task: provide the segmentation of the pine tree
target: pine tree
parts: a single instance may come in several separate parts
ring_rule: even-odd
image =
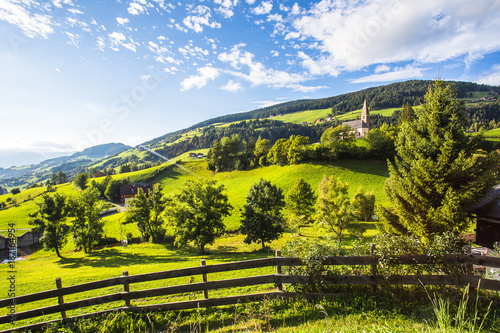
[[[477,138],[466,136],[466,121],[464,102],[457,100],[454,92],[439,79],[430,87],[425,97],[425,102],[422,107],[415,110],[415,119],[403,121],[397,138],[396,147],[397,153],[394,163],[389,163],[390,176],[385,185],[385,190],[394,207],[392,211],[381,208],[381,216],[393,231],[406,232],[427,239],[431,234],[449,231],[464,231],[468,225],[467,212],[489,191],[493,184],[493,178],[491,158],[483,152],[476,152]]]

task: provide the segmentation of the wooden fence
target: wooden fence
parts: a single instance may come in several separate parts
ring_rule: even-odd
[[[9,311],[13,304],[17,305],[49,299],[57,299],[59,304],[0,316],[0,324],[52,314],[59,313],[63,319],[75,319],[119,310],[132,312],[166,310],[177,310],[226,305],[258,301],[268,298],[286,298],[300,296],[312,296],[308,294],[283,291],[283,284],[310,284],[310,276],[282,274],[282,266],[303,266],[303,262],[298,258],[280,256],[278,250],[275,257],[220,264],[208,265],[203,259],[200,266],[145,274],[131,275],[126,271],[119,277],[64,287],[60,278],[56,279],[56,289],[0,300],[0,308]],[[330,266],[345,266],[370,265],[371,275],[323,275],[315,278],[324,284],[337,285],[430,285],[477,286],[480,280],[481,289],[500,291],[500,281],[485,279],[478,275],[401,275],[384,278],[375,275],[379,258],[371,255],[366,256],[335,256],[326,258],[324,264]],[[462,254],[448,254],[439,262],[445,264],[473,266],[478,265],[500,268],[500,258]],[[143,282],[190,276],[201,276],[203,282],[161,287],[160,288],[130,291],[130,285]],[[212,290],[261,285],[274,284],[278,290],[261,293],[211,298],[208,293]],[[190,293],[203,292],[203,299],[173,302],[151,305],[131,305],[131,301],[151,297]],[[210,281],[207,274],[268,267],[276,266],[276,273],[265,275]],[[123,284],[123,291],[64,303],[64,296]],[[124,306],[67,318],[66,312],[84,307],[109,303],[122,300]],[[432,264],[432,258],[425,255],[402,255],[395,257],[395,262],[404,265]],[[38,329],[50,322],[59,321],[59,319],[31,325],[9,329],[0,332],[10,332],[17,329]]]

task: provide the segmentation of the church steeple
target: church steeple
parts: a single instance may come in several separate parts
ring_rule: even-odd
[[[365,123],[368,128],[369,126],[369,120],[370,118],[368,110],[366,98],[365,98],[363,107],[361,115],[361,120]]]

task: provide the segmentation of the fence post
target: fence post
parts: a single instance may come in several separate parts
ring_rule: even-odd
[[[56,285],[57,289],[62,289],[62,282],[60,277],[59,277],[57,278],[56,279]],[[63,295],[59,295],[58,298],[58,304],[60,305],[64,304],[64,299]],[[62,318],[65,319],[66,319],[66,311],[61,311]]]
[[[466,264],[466,275],[474,275],[473,264]],[[476,291],[477,291],[475,287],[469,285],[469,295],[474,296],[476,295]],[[466,253],[470,256],[472,252],[471,245],[466,245],[465,247]]]
[[[206,299],[208,299],[208,289],[204,289],[203,292],[205,300]],[[202,279],[205,284],[207,281],[207,274],[205,273],[202,274]],[[201,266],[206,266],[206,261],[205,259],[201,259]]]
[[[123,284],[124,286],[124,292],[129,293],[129,283],[125,280]],[[127,298],[125,301],[125,306],[129,307],[130,305],[130,299]],[[124,277],[127,277],[129,275],[128,271],[124,271],[123,274]]]
[[[370,255],[373,257],[375,255],[375,251],[376,245],[375,243],[370,243]],[[377,265],[375,264],[373,265],[371,265],[371,274],[374,278],[377,274]],[[372,288],[372,289],[375,293],[377,285],[373,285]]]
[[[281,266],[280,266],[277,261],[276,268],[276,274],[282,274]],[[275,256],[276,258],[280,258],[281,256],[281,250],[276,250],[275,252]],[[282,283],[278,283],[277,286],[277,287],[279,291],[283,291],[283,287]]]

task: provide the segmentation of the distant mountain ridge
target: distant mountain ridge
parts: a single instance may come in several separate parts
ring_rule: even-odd
[[[81,170],[85,170],[86,167],[103,158],[114,155],[131,148],[130,146],[120,143],[109,143],[87,148],[80,152],[75,153],[69,156],[64,156],[48,159],[36,164],[6,168],[0,168],[0,179],[15,178],[24,177],[27,183],[32,178],[38,178],[48,176],[61,170],[66,173],[72,174]]]

